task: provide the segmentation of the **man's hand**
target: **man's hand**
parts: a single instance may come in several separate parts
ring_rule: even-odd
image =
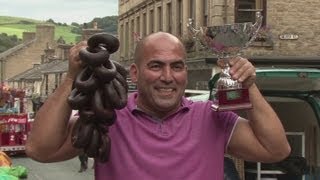
[[[69,69],[67,75],[67,77],[71,79],[75,79],[77,75],[82,69],[84,65],[79,57],[79,51],[83,48],[87,47],[87,43],[86,41],[82,41],[74,46],[70,49],[69,60]]]
[[[244,88],[245,87],[247,88],[251,87],[251,85],[255,83],[256,77],[255,67],[253,66],[251,62],[247,61],[249,60],[244,58],[238,57],[235,58],[229,59],[229,63],[231,67],[229,72],[232,78],[237,81],[242,83]]]

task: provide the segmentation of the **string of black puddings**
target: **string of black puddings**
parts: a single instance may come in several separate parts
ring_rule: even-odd
[[[90,37],[87,42],[88,46],[80,51],[79,54],[80,58],[85,65],[84,69],[78,74],[74,82],[71,93],[68,98],[68,102],[73,110],[78,110],[79,114],[79,118],[73,128],[71,137],[72,145],[76,148],[83,149],[86,154],[90,157],[98,159],[101,162],[107,162],[110,154],[111,141],[108,135],[108,127],[114,123],[117,117],[116,116],[115,109],[120,109],[126,106],[127,100],[128,86],[126,80],[127,72],[124,67],[115,61],[109,59],[109,55],[117,51],[119,47],[119,40],[115,37],[106,33],[97,33]]]

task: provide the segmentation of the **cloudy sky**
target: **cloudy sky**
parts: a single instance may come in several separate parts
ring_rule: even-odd
[[[102,17],[116,15],[118,14],[118,0],[0,0],[0,16],[8,16],[23,17],[30,18],[38,20],[47,20],[51,18],[56,22],[66,23],[69,24],[72,22],[82,23],[91,21],[95,17]]]

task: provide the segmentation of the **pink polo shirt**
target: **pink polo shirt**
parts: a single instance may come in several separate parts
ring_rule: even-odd
[[[193,102],[183,98],[182,105],[176,112],[165,119],[160,123],[145,113],[137,109],[135,101],[138,94],[134,93],[129,96],[127,108],[117,111],[117,122],[109,128],[109,135],[111,139],[111,153],[110,160],[106,163],[100,163],[96,160],[95,173],[95,179],[98,180],[194,180],[223,180],[223,164],[224,154],[238,117],[237,115],[231,112],[218,113],[211,110],[211,101],[205,102]]]

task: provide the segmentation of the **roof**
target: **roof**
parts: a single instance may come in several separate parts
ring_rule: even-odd
[[[42,78],[42,74],[45,72],[50,72],[52,68],[57,69],[57,67],[61,67],[62,65],[66,65],[67,67],[66,61],[56,60],[55,60],[48,63],[40,64],[40,65],[27,70],[9,79],[8,78],[8,82],[16,81],[29,80],[41,80]]]
[[[61,61],[60,59],[60,62],[51,67],[48,67],[41,70],[41,73],[45,74],[56,73],[60,73],[67,72],[68,68],[68,62],[67,60]]]
[[[22,49],[35,42],[35,38],[34,40],[29,41],[18,45],[13,47],[14,48],[11,48],[1,53],[0,54],[0,60],[3,59],[4,59],[14,53]]]

